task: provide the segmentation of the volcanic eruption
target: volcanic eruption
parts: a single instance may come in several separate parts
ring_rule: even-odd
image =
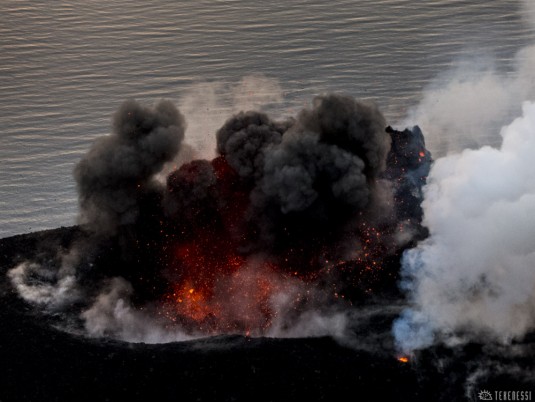
[[[376,292],[395,292],[399,257],[402,251],[426,236],[420,204],[431,157],[419,127],[398,131],[390,128],[375,104],[358,101],[346,95],[329,94],[316,97],[311,105],[292,118],[278,121],[259,111],[240,112],[229,118],[216,133],[218,155],[212,160],[191,160],[174,169],[163,183],[156,175],[179,155],[186,133],[186,120],[170,101],[162,101],[151,109],[131,100],[124,103],[114,116],[112,134],[98,139],[73,171],[79,193],[81,234],[68,250],[61,250],[54,260],[23,262],[8,274],[23,298],[58,312],[76,311],[87,334],[133,340],[154,340],[148,327],[157,328],[164,340],[223,333],[239,333],[249,335],[282,334],[309,314],[329,315],[363,301]]]
[[[238,112],[215,131],[217,154],[212,160],[189,158],[186,120],[171,102],[163,101],[151,107],[127,100],[114,115],[112,134],[97,139],[73,171],[79,191],[80,214],[78,227],[6,239],[2,250],[11,286],[26,303],[6,291],[8,321],[19,332],[45,329],[57,349],[43,349],[41,335],[26,356],[39,352],[45,365],[66,350],[63,345],[75,342],[71,350],[86,350],[87,359],[97,366],[121,349],[139,373],[140,383],[156,358],[157,384],[174,383],[178,371],[184,383],[201,384],[187,392],[196,396],[209,388],[200,372],[221,363],[214,375],[219,386],[248,382],[256,398],[258,384],[270,388],[282,365],[296,374],[281,393],[304,379],[314,378],[321,395],[341,394],[356,383],[370,390],[386,378],[395,388],[380,387],[388,395],[411,389],[413,400],[451,400],[460,395],[475,395],[479,386],[504,388],[511,383],[521,388],[532,381],[532,345],[526,332],[532,328],[531,265],[522,263],[531,257],[529,220],[519,218],[532,197],[525,194],[530,168],[518,180],[509,180],[519,163],[530,167],[534,106],[526,103],[523,117],[504,130],[502,149],[484,148],[442,158],[433,163],[418,125],[401,131],[388,126],[376,106],[344,95],[330,94],[319,96],[295,117],[278,120],[261,111]],[[492,227],[496,220],[521,234],[506,241]],[[29,341],[8,333],[4,338],[10,350]],[[502,251],[509,246],[527,252],[524,260]],[[489,170],[505,184],[495,189],[487,179]],[[479,257],[486,248],[494,250],[494,265]],[[232,374],[222,353],[243,366]],[[509,266],[509,276],[503,277],[503,259],[520,262]],[[78,377],[70,371],[77,363],[60,366],[70,378]],[[470,245],[475,232],[480,236],[479,248]],[[26,365],[22,361],[18,376],[25,379]],[[487,344],[477,343],[476,335],[492,341]],[[191,342],[158,344],[209,337]],[[256,365],[265,375],[256,376]],[[76,336],[56,332],[58,328]]]

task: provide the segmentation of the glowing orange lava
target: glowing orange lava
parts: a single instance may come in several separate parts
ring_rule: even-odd
[[[401,356],[397,358],[398,361],[402,363],[407,363],[409,362],[409,358],[406,356]]]
[[[169,320],[195,332],[199,331],[207,334],[223,333],[260,334],[269,328],[275,314],[272,304],[273,296],[284,287],[285,278],[274,264],[261,260],[249,260],[235,252],[237,248],[230,237],[204,230],[192,242],[176,244],[170,273],[172,286],[164,298],[164,306],[163,315]]]
[[[351,302],[344,287],[346,283],[353,289],[358,289],[366,294],[370,293],[381,277],[390,234],[388,228],[375,226],[363,219],[356,222],[355,232],[358,249],[352,260],[343,260],[321,243],[321,237],[314,246],[300,244],[279,246],[278,254],[270,256],[255,254],[249,250],[258,234],[248,226],[247,214],[250,202],[250,190],[222,156],[211,161],[211,168],[216,179],[205,191],[217,194],[217,202],[191,206],[194,213],[202,213],[203,219],[192,224],[189,220],[170,222],[172,235],[164,249],[165,256],[166,278],[169,284],[164,295],[161,314],[170,321],[192,332],[201,332],[205,334],[236,333],[255,336],[265,334],[278,316],[282,302],[286,310],[296,310],[316,297],[309,291],[321,284],[321,291],[337,302]],[[197,175],[206,167],[183,165],[174,177],[172,185],[187,191],[190,182],[195,182]]]
[[[168,294],[166,297],[168,301],[176,305],[176,310],[184,312],[185,315],[189,316],[192,320],[201,321],[205,319],[213,313],[213,307],[208,303],[207,296],[201,291],[197,290],[197,291],[186,284],[184,287],[177,286],[172,294]]]

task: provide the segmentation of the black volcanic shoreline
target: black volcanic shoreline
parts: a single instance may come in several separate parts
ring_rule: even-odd
[[[416,372],[408,365],[397,362],[394,358],[384,359],[346,348],[329,338],[288,339],[250,338],[239,336],[222,336],[186,342],[153,345],[143,344],[130,344],[111,340],[89,339],[69,334],[49,326],[46,320],[18,297],[6,278],[6,271],[23,260],[65,247],[75,238],[83,234],[76,226],[15,236],[0,240],[0,267],[2,272],[0,317],[3,329],[0,333],[0,400],[4,401],[141,400],[191,400],[237,401],[286,400],[331,400],[340,398],[345,394],[354,395],[364,401],[364,390],[372,391],[373,399],[396,400],[397,395],[411,395],[411,400],[419,400]]]
[[[400,363],[392,356],[348,348],[327,337],[300,339],[249,338],[241,336],[221,336],[185,342],[161,344],[133,344],[104,339],[91,339],[66,333],[51,326],[51,321],[19,298],[8,281],[5,272],[26,258],[46,258],[47,253],[53,253],[84,234],[77,226],[15,236],[0,240],[0,297],[1,301],[0,316],[2,327],[0,334],[0,401],[116,401],[131,400],[216,401],[323,401],[346,400],[348,395],[359,401],[433,401],[478,400],[465,397],[466,384],[471,371],[493,358],[503,363],[508,358],[491,356],[485,345],[470,345],[453,349],[436,347],[423,352],[409,364]],[[491,378],[484,385],[492,389],[527,389],[534,384],[519,377],[502,373]],[[533,354],[514,360],[514,365],[529,370],[533,360]]]

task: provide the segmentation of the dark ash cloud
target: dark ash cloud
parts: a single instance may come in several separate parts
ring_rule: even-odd
[[[186,124],[184,118],[170,101],[162,101],[153,108],[143,107],[135,101],[131,100],[122,104],[114,117],[112,134],[98,139],[87,154],[74,169],[74,176],[77,183],[80,205],[80,221],[96,232],[105,233],[113,233],[119,225],[134,223],[139,215],[139,197],[150,183],[153,175],[160,171],[165,163],[173,159],[179,150],[183,139]]]

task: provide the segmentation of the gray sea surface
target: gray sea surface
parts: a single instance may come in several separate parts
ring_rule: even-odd
[[[513,59],[518,50],[533,41],[534,29],[526,20],[521,0],[344,0],[322,1],[287,0],[251,1],[242,0],[182,1],[160,0],[150,2],[135,0],[48,1],[2,0],[0,4],[0,237],[26,232],[75,224],[77,211],[77,198],[72,169],[96,136],[109,133],[112,114],[124,99],[133,98],[151,104],[163,97],[188,106],[192,138],[202,121],[218,123],[236,108],[236,96],[255,96],[255,90],[261,90],[269,112],[280,116],[295,113],[315,95],[330,91],[342,92],[378,103],[389,122],[401,121],[409,109],[418,103],[426,86],[436,77],[464,58],[491,57],[502,74],[514,74]],[[218,102],[191,102],[204,91]]]

